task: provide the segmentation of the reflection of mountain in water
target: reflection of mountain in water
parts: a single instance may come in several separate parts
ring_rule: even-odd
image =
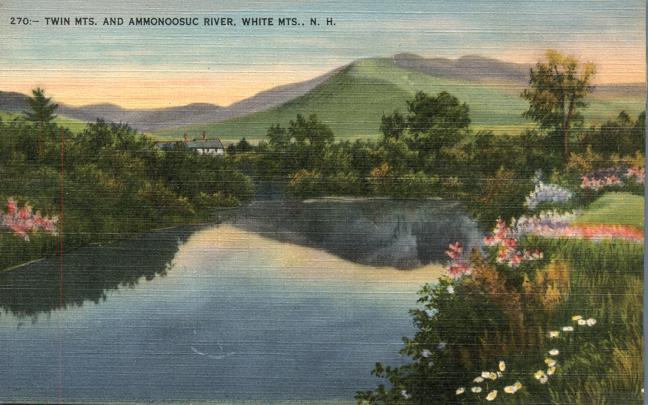
[[[87,301],[99,302],[106,299],[106,291],[125,287],[134,287],[143,276],[146,280],[165,275],[170,268],[170,264],[180,245],[185,242],[193,231],[187,228],[167,230],[145,235],[137,239],[125,240],[102,246],[89,246],[64,255],[63,289],[61,294],[61,277],[59,259],[55,257],[29,264],[26,268],[20,268],[0,274],[0,308],[19,317],[34,317],[43,312],[47,313],[57,309],[83,305]]]
[[[340,200],[322,199],[305,202],[267,201],[253,203],[237,216],[234,225],[259,233],[274,239],[320,248],[351,261],[374,266],[392,266],[403,269],[410,269],[433,262],[444,261],[447,244],[458,241],[469,247],[478,246],[480,235],[476,224],[458,204],[440,201],[400,201],[376,199],[362,200]]]

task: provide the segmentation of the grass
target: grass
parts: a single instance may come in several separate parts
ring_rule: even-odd
[[[587,338],[587,343],[582,345],[576,353],[565,361],[559,369],[558,379],[550,387],[552,403],[609,404],[622,403],[642,403],[640,391],[643,385],[642,337],[643,305],[643,248],[642,244],[609,241],[599,242],[571,239],[538,240],[542,248],[567,261],[572,272],[570,297],[560,310],[560,316],[567,322],[571,315],[577,314],[598,319],[598,326]]]
[[[576,223],[583,224],[608,224],[631,225],[643,229],[644,225],[644,197],[624,192],[612,192],[605,194],[592,203],[577,220]]]
[[[248,140],[257,141],[265,138],[267,127],[279,123],[285,126],[299,113],[306,115],[316,113],[321,120],[331,127],[338,139],[374,138],[379,136],[380,121],[383,113],[390,113],[395,110],[406,111],[406,101],[410,99],[420,90],[433,94],[446,90],[469,105],[473,128],[477,130],[489,129],[497,133],[517,133],[534,125],[531,121],[524,119],[521,115],[528,105],[520,96],[522,87],[503,83],[486,83],[437,77],[393,65],[389,59],[365,59],[351,65],[308,93],[278,107],[217,123],[208,123],[155,132],[153,136],[160,139],[181,139],[183,132],[198,133],[203,130],[227,142],[236,141],[244,137]],[[621,93],[596,95],[596,91],[588,100],[590,104],[584,114],[587,124],[599,123],[612,118],[623,109],[634,116],[643,110],[643,98]]]
[[[78,133],[82,131],[88,123],[64,116],[59,115],[54,121],[57,125],[68,128],[70,130],[74,133]],[[23,116],[19,113],[3,112],[0,111],[0,118],[4,121],[10,121]]]

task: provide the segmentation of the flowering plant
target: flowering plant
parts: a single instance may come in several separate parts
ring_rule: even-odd
[[[554,346],[544,354],[544,365],[532,374],[522,375],[518,372],[516,377],[509,377],[507,365],[504,360],[499,360],[496,371],[483,371],[468,384],[469,390],[463,385],[454,390],[457,397],[471,396],[470,400],[479,400],[484,393],[488,394],[482,398],[489,402],[497,399],[499,391],[505,394],[513,395],[519,392],[524,397],[527,393],[525,388],[536,384],[544,385],[549,383],[550,378],[554,378],[559,367],[558,359],[562,352],[577,345],[573,339],[561,339],[574,334],[575,326],[567,325],[558,330],[549,331],[548,336]],[[594,318],[585,319],[582,315],[573,315],[570,320],[577,327],[593,328],[598,321]],[[524,380],[525,376],[527,381],[523,384],[520,379]],[[561,347],[561,349],[554,348]]]
[[[488,261],[495,265],[503,266],[503,270],[509,269],[516,269],[526,264],[542,260],[545,257],[540,249],[525,249],[520,247],[519,238],[522,234],[517,233],[511,228],[506,223],[503,219],[499,218],[493,231],[484,238],[483,242],[488,252]],[[447,271],[451,278],[456,280],[464,276],[470,276],[473,272],[473,263],[465,257],[462,245],[458,242],[450,244],[446,254],[450,259],[447,265]]]
[[[630,167],[628,168],[621,166],[599,170],[581,177],[581,188],[585,190],[599,191],[607,189],[619,189],[623,187],[628,183],[633,182],[640,185],[643,185],[645,181],[645,168]]]
[[[26,241],[29,241],[29,234],[41,231],[53,235],[57,235],[57,229],[56,225],[58,221],[58,217],[53,217],[43,216],[39,210],[34,213],[32,206],[28,204],[19,207],[17,202],[12,198],[8,198],[6,208],[7,212],[0,211],[0,228],[4,227],[9,229],[16,235],[22,238]]]
[[[563,204],[569,202],[574,197],[574,193],[556,184],[544,183],[538,174],[533,180],[535,187],[533,191],[526,197],[524,206],[531,210],[536,210],[540,205],[547,204]]]

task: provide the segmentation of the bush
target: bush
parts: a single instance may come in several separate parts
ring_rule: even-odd
[[[388,380],[389,385],[381,384],[375,391],[357,392],[358,403],[475,403],[496,397],[500,403],[641,403],[641,389],[643,384],[642,339],[642,288],[643,252],[641,244],[548,239],[533,237],[514,239],[510,230],[500,221],[492,236],[485,238],[486,254],[474,250],[467,259],[459,244],[449,245],[450,277],[442,278],[434,285],[427,285],[420,291],[419,308],[410,311],[417,331],[413,338],[404,338],[403,355],[411,358],[409,363],[399,367],[389,367],[378,363],[372,373]]]
[[[287,191],[290,195],[301,198],[306,198],[318,196],[324,194],[325,187],[324,187],[321,174],[317,171],[311,171],[303,169],[293,174],[287,187]]]

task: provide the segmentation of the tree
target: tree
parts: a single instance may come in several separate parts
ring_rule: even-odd
[[[383,114],[381,121],[380,131],[383,133],[385,139],[392,138],[399,140],[407,127],[407,123],[405,117],[397,111],[394,111],[391,115],[387,115]]]
[[[270,146],[277,150],[281,151],[285,150],[290,142],[286,129],[282,127],[278,124],[270,126],[267,131],[267,138],[268,136]]]
[[[462,103],[454,96],[446,92],[441,92],[436,96],[431,96],[423,92],[418,92],[413,100],[407,102],[408,108],[407,126],[410,137],[406,140],[410,147],[419,153],[421,160],[421,167],[436,171],[446,167],[442,161],[443,154],[460,143],[467,133],[471,121],[469,115],[469,108],[466,103]]]
[[[31,111],[24,111],[23,113],[28,121],[34,122],[38,126],[42,127],[47,125],[53,121],[56,117],[54,113],[58,106],[58,104],[53,103],[50,98],[45,96],[45,92],[42,88],[37,88],[32,91],[32,96],[27,99]]]
[[[432,129],[440,129],[450,131],[467,128],[471,122],[469,116],[469,107],[464,103],[460,103],[456,97],[444,91],[435,96],[431,96],[421,91],[416,94],[414,99],[407,102],[409,114],[408,117],[408,127],[412,133],[416,134],[426,132]]]
[[[595,65],[591,63],[580,64],[575,57],[565,55],[550,49],[546,54],[547,62],[538,62],[535,68],[530,69],[529,88],[523,91],[521,96],[530,102],[529,109],[523,113],[524,117],[532,119],[538,123],[541,129],[550,131],[553,139],[562,140],[562,147],[565,160],[569,158],[569,140],[571,128],[576,124],[582,124],[583,118],[580,111],[588,105],[583,100],[593,89],[591,83],[595,73]]]
[[[298,114],[296,120],[290,121],[288,131],[291,139],[294,138],[299,145],[308,144],[316,149],[321,151],[328,145],[334,142],[334,136],[332,130],[325,124],[319,121],[315,114],[311,114],[307,120],[300,114]]]

